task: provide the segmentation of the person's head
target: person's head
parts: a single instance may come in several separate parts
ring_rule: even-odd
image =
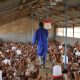
[[[39,22],[39,27],[42,28],[43,28],[43,22]]]

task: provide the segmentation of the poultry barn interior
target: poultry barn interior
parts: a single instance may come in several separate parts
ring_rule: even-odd
[[[0,0],[0,80],[80,80],[80,0]],[[43,22],[44,26],[44,27],[48,32],[48,49],[46,59],[45,68],[42,68],[40,64],[39,65],[39,60],[37,54],[37,42],[33,47],[32,42],[32,40],[34,35],[36,31],[39,27],[39,22]],[[56,64],[58,67],[60,68],[56,68]],[[53,76],[56,75],[58,76]]]

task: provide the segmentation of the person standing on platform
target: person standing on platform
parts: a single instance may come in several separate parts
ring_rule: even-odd
[[[33,44],[37,43],[37,53],[40,63],[40,65],[44,66],[43,67],[44,69],[45,66],[46,58],[48,51],[48,30],[46,29],[44,29],[43,25],[44,27],[43,22],[39,22],[39,29],[37,29],[33,37],[32,41],[32,45],[35,45]]]

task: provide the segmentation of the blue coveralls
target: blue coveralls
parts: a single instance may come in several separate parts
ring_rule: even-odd
[[[33,46],[37,41],[37,46],[38,44],[37,49],[37,54],[38,56],[42,56],[43,58],[43,64],[45,64],[45,62],[48,50],[48,30],[47,30],[43,28],[39,28],[39,30],[38,28],[34,35],[32,41]]]

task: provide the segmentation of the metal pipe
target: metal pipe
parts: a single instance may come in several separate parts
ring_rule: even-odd
[[[68,68],[67,67],[66,62],[67,50],[67,33],[68,21],[68,0],[65,0],[65,60],[64,69]]]
[[[28,30],[28,43],[29,41],[29,28]]]

